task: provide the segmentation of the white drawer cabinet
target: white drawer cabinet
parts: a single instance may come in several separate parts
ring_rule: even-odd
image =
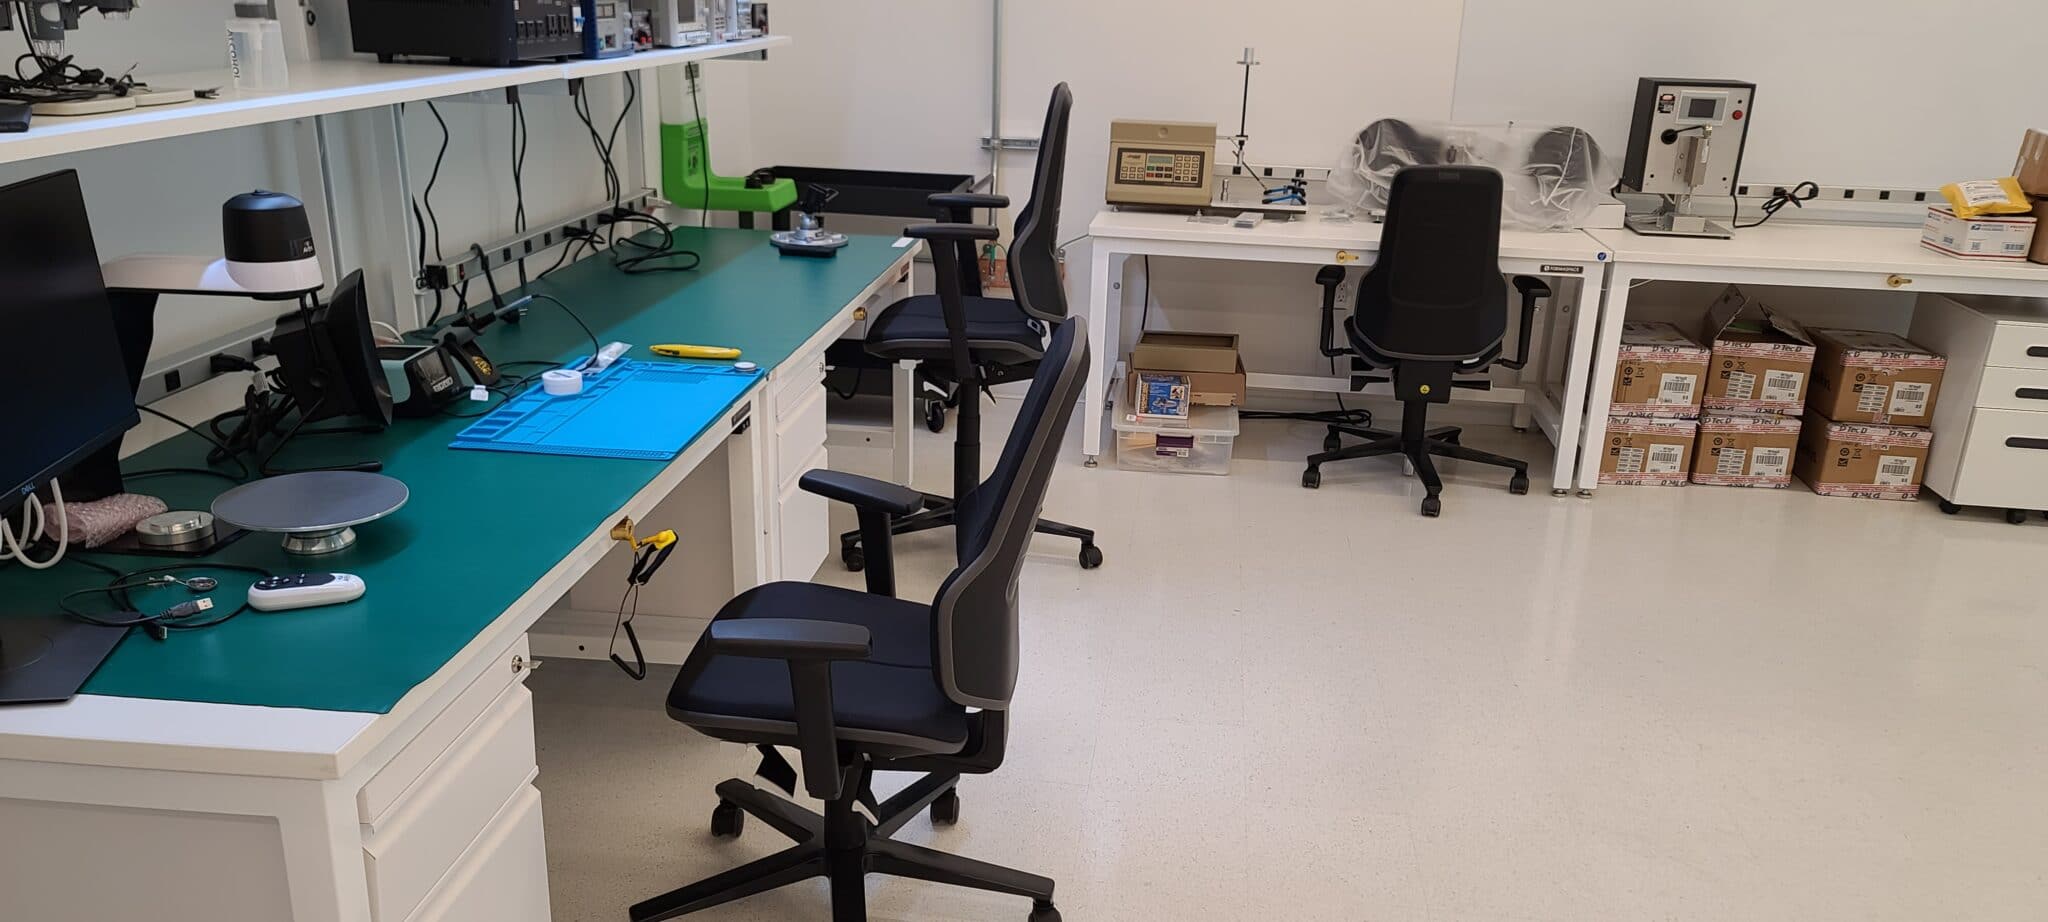
[[[2017,522],[2025,511],[2048,509],[2048,301],[2018,298],[1924,294],[1918,299],[1910,338],[1948,358],[1941,398],[1933,417],[1934,438],[1924,485],[1943,499],[1945,512],[1964,505],[2003,508]]]

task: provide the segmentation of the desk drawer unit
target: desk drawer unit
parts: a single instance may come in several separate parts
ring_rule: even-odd
[[[777,551],[780,563],[779,578],[787,580],[809,580],[831,551],[830,501],[801,489],[797,477],[785,484],[779,496],[775,513],[778,519]],[[822,444],[802,469],[824,468],[828,460]]]
[[[509,686],[523,681],[530,671],[532,658],[527,638],[522,636],[501,656],[359,790],[357,797],[360,821],[374,829],[381,826],[385,817],[460,742],[484,714],[497,703]]]
[[[408,922],[546,922],[551,917],[539,791],[525,784],[506,803],[481,836]]]
[[[2014,510],[2048,510],[2048,302],[2027,299],[1936,295],[1921,295],[1915,310],[1911,338],[1949,358],[1946,397],[1937,405],[1933,423],[1935,435],[1925,485],[1953,506],[1981,506]]]
[[[376,826],[365,824],[364,853],[374,922],[404,922],[478,840],[491,831],[492,822],[507,802],[538,775],[531,696],[523,683],[514,683]]]

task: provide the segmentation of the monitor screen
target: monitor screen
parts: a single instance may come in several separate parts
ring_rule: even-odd
[[[1719,116],[1719,106],[1721,101],[1720,97],[1687,97],[1687,104],[1686,118],[1696,120],[1717,120]]]
[[[110,306],[76,172],[66,170],[0,188],[0,302],[0,345],[14,390],[0,410],[0,429],[8,439],[0,457],[0,514],[15,508],[28,492],[66,472],[86,455],[115,441],[139,420],[116,335]]]

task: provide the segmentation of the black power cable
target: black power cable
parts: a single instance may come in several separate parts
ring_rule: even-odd
[[[1740,229],[1757,227],[1766,223],[1788,204],[1796,209],[1803,208],[1803,202],[1814,200],[1821,193],[1817,183],[1809,180],[1800,182],[1788,190],[1781,187],[1777,188],[1761,207],[1765,215],[1756,221],[1744,224],[1739,222],[1739,199],[1731,193],[1731,223],[1734,228]]]

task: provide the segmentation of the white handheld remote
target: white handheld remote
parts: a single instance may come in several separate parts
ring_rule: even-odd
[[[265,577],[250,585],[247,598],[251,608],[261,611],[272,612],[342,603],[359,598],[364,594],[365,585],[361,578],[351,574],[314,572]]]

